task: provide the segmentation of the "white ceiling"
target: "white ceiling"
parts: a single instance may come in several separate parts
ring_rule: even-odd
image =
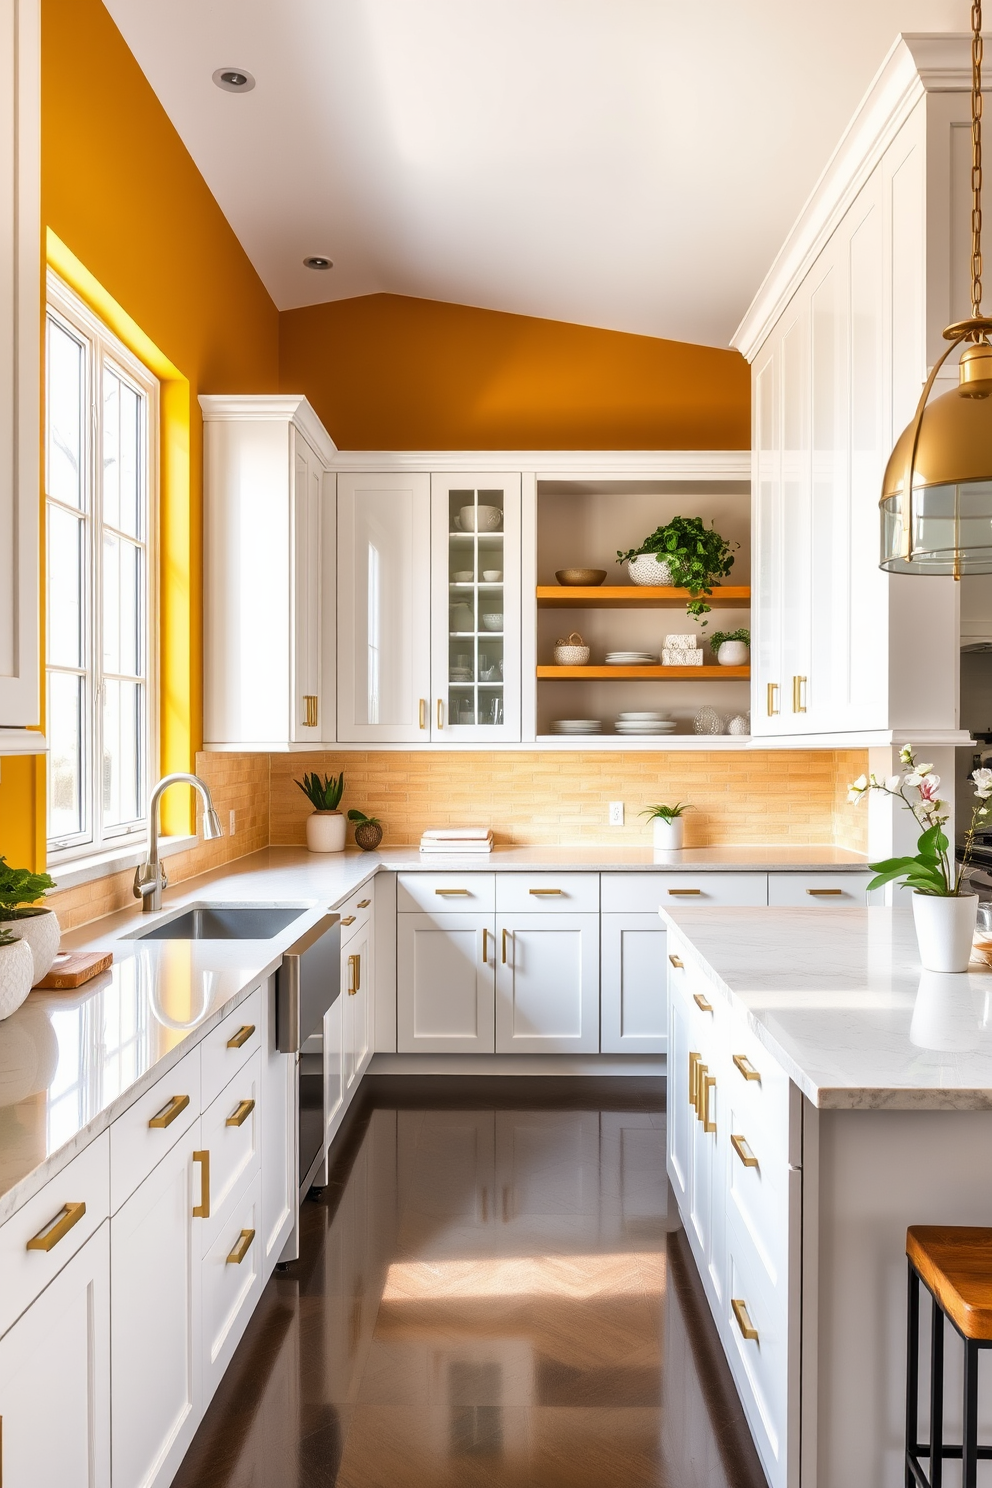
[[[104,0],[279,308],[387,291],[724,347],[897,32],[968,29],[969,0],[487,0]],[[214,87],[210,75],[220,66],[246,67],[258,80],[253,92],[235,96]],[[324,274],[301,267],[307,254],[327,254],[336,266]]]

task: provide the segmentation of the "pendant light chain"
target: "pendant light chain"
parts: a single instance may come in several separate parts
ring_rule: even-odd
[[[971,12],[972,30],[972,132],[973,142],[972,179],[973,204],[972,211],[972,316],[977,319],[981,317],[982,275],[981,233],[982,229],[982,116],[983,102],[981,89],[983,52],[982,23],[982,0],[973,0]],[[979,340],[977,333],[973,339]]]

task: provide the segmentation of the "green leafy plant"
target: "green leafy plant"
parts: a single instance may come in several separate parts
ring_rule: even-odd
[[[373,825],[382,825],[379,818],[372,816],[368,816],[356,809],[352,809],[347,812],[349,820],[357,824],[366,823]]]
[[[650,807],[641,812],[640,815],[653,819],[659,819],[669,822],[682,816],[687,810],[692,809],[691,803],[677,803],[673,806],[660,804]]]
[[[343,772],[338,776],[329,775],[322,777],[313,771],[304,775],[303,780],[295,782],[308,798],[317,811],[336,811],[343,794],[345,779]]]
[[[12,920],[29,917],[43,911],[35,907],[35,903],[46,891],[54,886],[54,881],[47,873],[37,874],[25,869],[11,868],[4,857],[0,855],[0,920]]]
[[[725,642],[734,641],[741,641],[750,647],[750,630],[746,627],[730,632],[714,631],[709,639],[714,652],[718,651],[720,646]]]
[[[740,545],[725,539],[711,527],[707,528],[701,518],[675,516],[670,522],[657,528],[639,547],[617,554],[617,561],[621,563],[645,554],[652,554],[670,566],[674,586],[687,589],[692,597],[687,605],[687,614],[699,618],[712,609],[700,596],[710,596],[715,583],[728,575],[734,563],[733,551]]]

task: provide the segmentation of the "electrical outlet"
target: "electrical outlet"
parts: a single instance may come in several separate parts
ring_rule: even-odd
[[[624,803],[620,801],[609,803],[609,824],[612,826],[624,826]]]
[[[233,837],[236,832],[236,811],[232,808],[229,813],[229,835]]]

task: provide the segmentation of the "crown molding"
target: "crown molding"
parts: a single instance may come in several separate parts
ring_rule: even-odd
[[[337,448],[309,401],[302,395],[264,395],[200,395],[198,399],[204,422],[239,421],[250,419],[254,421],[291,422],[297,426],[327,465],[333,464]]]
[[[388,451],[337,450],[331,463],[334,469],[344,472],[483,472],[521,470],[548,479],[650,479],[751,481],[751,459],[750,450],[662,450],[658,451],[602,450]]]
[[[0,727],[0,757],[14,755],[35,755],[47,753],[48,745],[44,734],[34,729],[26,727]]]

